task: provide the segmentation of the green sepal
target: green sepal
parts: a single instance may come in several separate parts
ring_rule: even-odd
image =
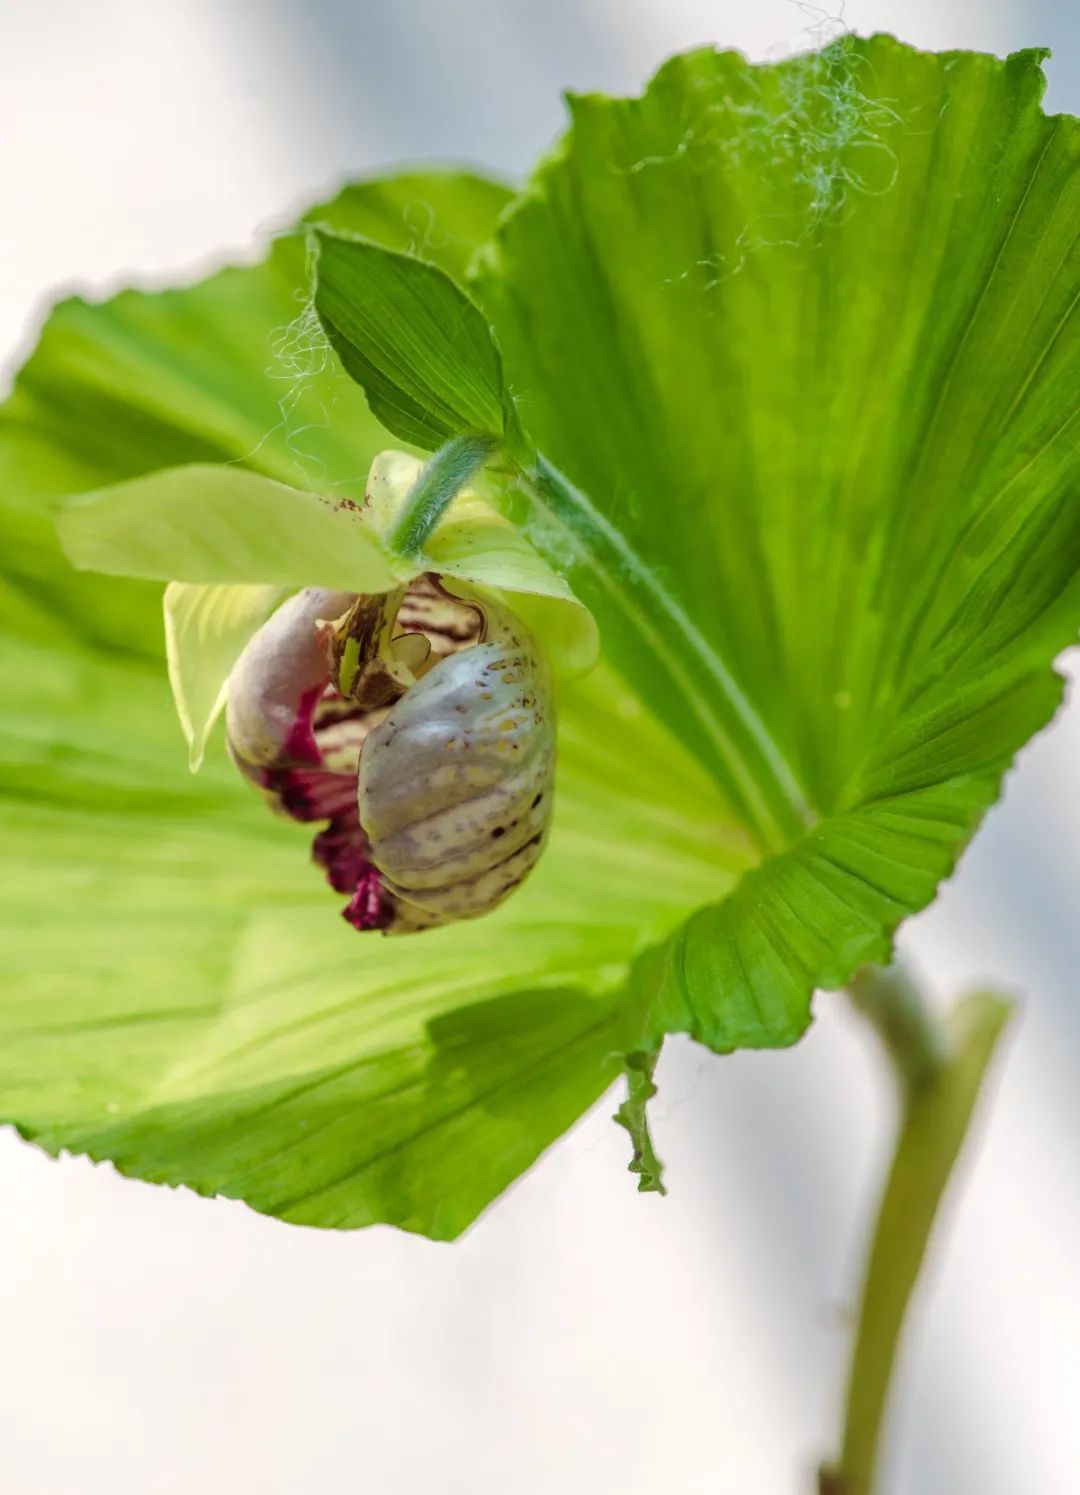
[[[189,766],[194,773],[201,766],[209,733],[225,702],[228,676],[250,638],[268,617],[284,593],[280,587],[255,585],[202,586],[172,581],[166,586],[163,601],[165,642],[169,679],[181,727],[189,745]]]
[[[376,535],[362,522],[360,506],[354,501],[294,488],[240,467],[196,465],[162,470],[69,500],[56,521],[66,554],[76,568],[123,576],[216,585],[240,583],[299,587],[305,585],[370,592],[389,590],[398,578]]]

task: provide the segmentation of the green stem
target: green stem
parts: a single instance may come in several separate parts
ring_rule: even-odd
[[[390,547],[402,556],[414,557],[420,554],[428,537],[447,507],[462,489],[492,457],[500,445],[500,438],[488,433],[467,433],[451,439],[428,460],[405,499],[401,513],[389,539]]]
[[[944,1022],[932,1012],[909,977],[896,966],[886,970],[868,967],[858,972],[848,991],[854,1006],[875,1026],[893,1061],[903,1097],[903,1112],[894,1157],[879,1206],[865,1277],[850,1373],[840,1457],[819,1471],[819,1495],[872,1495],[886,1405],[908,1305],[920,1272],[941,1200],[965,1139],[986,1072],[1013,1006],[1001,996],[984,991],[962,999]]]
[[[907,970],[897,963],[887,968],[869,966],[858,969],[848,986],[848,996],[853,1006],[876,1030],[885,1048],[909,1106],[914,1094],[933,1083],[949,1062],[950,1039],[942,1019],[928,1004]]]

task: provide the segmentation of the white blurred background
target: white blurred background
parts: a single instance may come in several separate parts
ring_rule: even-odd
[[[637,1197],[605,1102],[452,1248],[381,1230],[345,1236],[286,1227],[232,1205],[133,1183],[80,1161],[52,1162],[6,1133],[0,1139],[0,1495],[291,1495],[299,1491],[458,1495],[658,1495],[809,1495],[815,1460],[832,1449],[863,1235],[889,1144],[894,1111],[879,1056],[836,998],[818,998],[818,1024],[794,1053],[720,1060],[672,1042],[661,1065],[655,1130],[668,1167],[669,1198]],[[474,162],[517,176],[561,128],[561,87],[636,90],[667,51],[713,40],[767,58],[802,45],[821,13],[784,0],[379,0],[0,0],[0,356],[14,358],[52,287],[173,273],[251,243],[253,229],[351,174],[410,159]],[[1030,750],[955,881],[904,941],[943,997],[987,976],[1024,994],[1024,1010],[921,1297],[889,1440],[886,1495],[1073,1495],[1080,1490],[1080,1204],[1076,1139],[1080,1108],[1080,802],[1080,710],[1073,708]],[[1055,45],[1049,107],[1080,113],[1080,11],[1072,0],[850,0],[844,20],[855,30],[889,29],[924,47]]]

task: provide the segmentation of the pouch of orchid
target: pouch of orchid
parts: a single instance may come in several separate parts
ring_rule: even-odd
[[[334,889],[350,897],[343,914],[356,929],[408,933],[484,913],[496,907],[525,877],[540,855],[549,821],[554,779],[554,706],[544,658],[520,623],[497,603],[474,595],[471,605],[453,596],[435,576],[421,576],[400,591],[368,597],[310,587],[285,602],[249,641],[226,686],[229,751],[237,765],[281,811],[301,821],[328,822],[314,839],[314,855]]]

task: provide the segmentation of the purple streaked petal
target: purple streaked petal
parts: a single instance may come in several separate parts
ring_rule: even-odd
[[[312,716],[330,679],[330,659],[321,625],[341,615],[354,601],[353,594],[308,588],[288,599],[250,640],[229,677],[226,719],[230,748],[237,760],[246,765],[271,766],[287,761],[317,763],[322,761],[312,733]]]

